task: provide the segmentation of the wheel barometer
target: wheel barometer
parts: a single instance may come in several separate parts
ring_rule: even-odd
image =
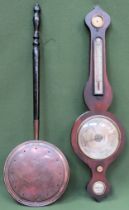
[[[120,153],[124,145],[124,131],[120,123],[113,114],[107,111],[112,101],[112,90],[107,77],[106,66],[105,34],[107,29],[110,24],[110,16],[99,7],[97,5],[85,18],[85,22],[88,27],[90,31],[91,37],[90,62],[90,70],[89,79],[84,90],[84,99],[90,111],[87,112],[78,117],[73,126],[72,133],[72,146],[75,152],[83,162],[87,164],[91,170],[92,174],[91,178],[87,186],[87,190],[91,196],[95,199],[99,201],[107,195],[110,191],[110,185],[106,177],[106,171],[109,166],[116,158]]]

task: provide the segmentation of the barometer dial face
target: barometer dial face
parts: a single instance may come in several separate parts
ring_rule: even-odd
[[[120,131],[117,125],[113,120],[106,116],[100,115],[96,115],[89,117],[82,122],[78,130],[78,144],[81,151],[87,156],[92,159],[98,160],[102,160],[107,158],[111,156],[112,154],[116,152],[118,148],[120,143],[121,135]]]

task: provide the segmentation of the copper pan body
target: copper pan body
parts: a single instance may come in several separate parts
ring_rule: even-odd
[[[44,206],[52,203],[59,199],[64,192],[68,184],[70,172],[69,167],[67,160],[61,151],[55,146],[45,141],[39,140],[30,140],[21,144],[14,148],[7,158],[5,163],[4,170],[4,181],[6,185],[8,191],[14,199],[22,204],[29,206]]]

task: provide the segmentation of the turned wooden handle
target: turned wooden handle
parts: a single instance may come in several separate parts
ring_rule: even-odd
[[[33,42],[33,100],[34,118],[34,139],[38,139],[39,137],[39,124],[40,106],[40,78],[39,74],[40,68],[40,56],[39,41],[39,37],[40,19],[40,8],[39,4],[36,4],[34,7],[33,23],[34,27]]]

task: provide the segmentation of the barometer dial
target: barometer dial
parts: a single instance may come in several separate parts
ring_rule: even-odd
[[[84,154],[90,158],[94,159],[98,159],[101,160],[110,157],[117,149],[119,145],[120,138],[120,131],[116,123],[109,118],[105,116],[99,115],[94,115],[96,116],[92,116],[84,120],[80,127],[78,131],[78,143],[81,150]]]

